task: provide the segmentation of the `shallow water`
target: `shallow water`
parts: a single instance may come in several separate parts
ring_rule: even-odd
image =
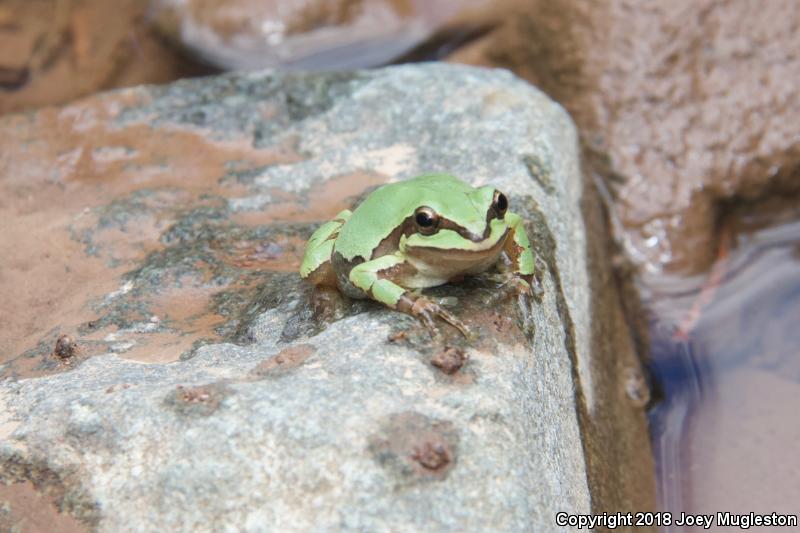
[[[459,20],[472,10],[487,6],[489,0],[329,0],[324,2],[304,0],[254,0],[214,1],[156,0],[151,13],[157,25],[196,58],[225,70],[275,68],[283,70],[345,70],[372,67],[390,63],[408,54],[412,58],[437,58],[456,47],[475,31],[470,24]]]
[[[652,324],[652,372],[663,398],[650,412],[651,431],[657,464],[660,506],[663,511],[694,513],[745,512],[797,514],[800,497],[800,458],[793,452],[800,437],[800,328],[800,208],[771,203],[733,212],[721,225],[719,258],[706,279],[664,283],[648,297],[657,314]],[[661,531],[700,531],[692,528],[670,526]]]

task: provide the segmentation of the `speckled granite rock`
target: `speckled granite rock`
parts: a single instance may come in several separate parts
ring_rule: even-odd
[[[62,108],[0,119],[0,179],[3,189],[2,217],[10,222],[0,243],[0,251],[12,258],[1,282],[15,308],[2,307],[4,379],[0,384],[0,478],[12,487],[30,486],[59,509],[100,530],[399,531],[555,531],[555,511],[586,513],[603,503],[590,494],[586,454],[612,470],[625,468],[631,456],[612,458],[602,441],[582,441],[582,422],[596,418],[616,442],[635,442],[648,455],[641,405],[625,404],[623,391],[593,368],[621,369],[630,347],[595,338],[611,317],[590,295],[591,274],[580,204],[583,192],[574,127],[564,111],[535,89],[505,72],[439,65],[401,67],[349,75],[236,75],[109,93]],[[448,332],[441,342],[465,351],[466,364],[449,376],[430,363],[444,347],[426,338],[414,320],[367,303],[354,304],[341,319],[325,327],[313,320],[308,291],[295,273],[304,240],[316,226],[373,184],[412,176],[423,171],[451,171],[474,184],[492,182],[512,196],[512,208],[524,214],[541,265],[544,296],[529,309],[537,328],[531,339],[519,330],[520,311],[513,301],[486,308],[494,289],[489,278],[435,290],[434,296],[458,297],[453,309],[478,331],[481,339],[468,347]],[[606,405],[621,403],[635,425],[620,430]]]

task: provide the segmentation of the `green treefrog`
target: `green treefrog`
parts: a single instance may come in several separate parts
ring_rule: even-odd
[[[300,270],[301,277],[318,286],[336,288],[350,298],[371,298],[391,308],[417,317],[430,329],[435,331],[435,317],[441,318],[468,336],[469,329],[451,313],[413,290],[436,286],[482,272],[497,264],[510,286],[520,294],[531,294],[534,259],[521,217],[508,211],[508,199],[503,193],[490,186],[475,188],[448,174],[426,174],[412,179],[382,186],[375,190],[353,211],[345,210],[315,231],[308,242]]]

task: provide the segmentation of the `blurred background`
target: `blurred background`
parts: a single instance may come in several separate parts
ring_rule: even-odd
[[[548,93],[571,113],[579,128],[587,175],[604,201],[615,246],[615,266],[640,353],[650,371],[650,419],[662,510],[697,513],[724,511],[796,513],[800,494],[800,461],[794,452],[800,429],[795,410],[800,404],[800,149],[800,3],[792,0],[751,1],[683,0],[656,3],[643,0],[507,0],[115,0],[0,0],[0,115],[69,102],[99,91],[141,84],[156,84],[237,69],[340,70],[422,61],[446,61],[509,69]]]

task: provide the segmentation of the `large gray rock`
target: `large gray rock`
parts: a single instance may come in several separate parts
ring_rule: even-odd
[[[579,418],[593,412],[597,394],[591,370],[591,316],[585,230],[579,206],[583,190],[574,127],[564,111],[533,87],[505,72],[440,65],[398,67],[351,75],[278,76],[267,73],[227,76],[111,93],[62,109],[0,120],[0,139],[14,141],[15,150],[2,161],[0,176],[11,190],[45,179],[63,183],[66,196],[75,180],[63,169],[73,150],[93,143],[94,173],[100,162],[161,149],[156,143],[140,145],[142,135],[194,135],[217,147],[246,142],[239,154],[288,146],[297,156],[258,166],[237,164],[233,155],[212,177],[210,188],[235,183],[238,195],[219,195],[210,207],[202,195],[188,201],[191,209],[164,210],[199,173],[208,147],[198,143],[192,156],[158,159],[169,178],[147,184],[155,199],[134,187],[81,210],[64,197],[67,214],[55,229],[95,262],[104,260],[113,286],[84,299],[93,320],[73,324],[64,316],[44,316],[37,349],[5,355],[7,379],[0,383],[0,477],[14,488],[32,485],[58,508],[103,531],[154,530],[347,531],[555,531],[555,512],[590,513],[590,491]],[[262,240],[296,262],[303,249],[275,238],[275,232],[306,238],[315,227],[316,213],[339,209],[323,181],[355,175],[354,195],[371,183],[411,177],[424,171],[449,171],[474,184],[492,183],[512,196],[512,207],[524,215],[542,267],[543,298],[529,306],[536,332],[526,337],[519,328],[521,312],[512,301],[487,310],[485,302],[495,292],[489,279],[433,291],[436,296],[458,296],[453,310],[481,334],[470,346],[448,332],[440,341],[429,340],[414,320],[375,305],[358,303],[343,318],[323,328],[310,316],[309,291],[289,268],[248,270],[250,292],[225,291],[244,279],[239,271],[213,254],[230,239]],[[156,310],[153,299],[187,284],[199,290],[213,289],[214,334],[187,347],[158,346],[159,357],[146,357],[159,338],[181,328]],[[466,366],[449,376],[430,363],[445,346],[466,348]],[[118,242],[143,228],[153,232],[141,255],[119,253]],[[301,215],[280,215],[247,227],[239,221],[281,207],[292,193]],[[156,169],[139,163],[115,167],[119,179],[144,180]],[[77,351],[57,354],[50,354],[56,335],[65,332],[75,336]],[[41,143],[60,143],[49,161],[35,147]],[[122,130],[136,132],[121,147],[107,146]],[[25,377],[21,361],[37,368],[41,377]],[[53,121],[68,121],[71,128],[51,133]],[[211,266],[206,277],[193,270],[200,261]],[[148,225],[149,217],[168,217],[169,223]],[[101,237],[109,227],[118,229],[115,239]],[[105,186],[89,180],[84,192]],[[81,212],[97,221],[82,226]],[[104,135],[88,137],[90,128],[100,128]]]

